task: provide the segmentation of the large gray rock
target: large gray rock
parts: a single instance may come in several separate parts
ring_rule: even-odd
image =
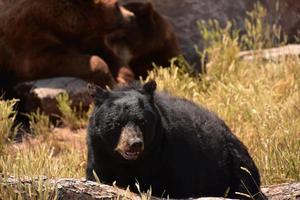
[[[51,115],[60,115],[57,105],[56,97],[63,93],[67,93],[72,101],[72,105],[78,107],[81,103],[83,109],[87,111],[92,100],[88,93],[86,85],[88,84],[83,80],[71,77],[60,77],[56,78],[45,79],[28,82],[19,83],[14,89],[17,95],[21,100],[22,111],[27,113],[35,111],[38,107],[39,109],[46,114]]]
[[[237,26],[241,29],[243,29],[243,22],[246,15],[246,11],[252,10],[255,2],[255,0],[119,0],[121,3],[136,2],[136,1],[143,2],[151,1],[156,9],[170,21],[177,33],[181,47],[183,50],[186,57],[190,62],[199,63],[199,57],[194,49],[194,45],[198,45],[201,49],[204,47],[196,24],[198,20],[217,19],[221,24],[225,24],[229,19],[233,19],[237,22]],[[285,32],[292,38],[294,34],[296,34],[300,27],[300,0],[259,0],[269,11],[269,18],[272,22],[276,22],[280,24]],[[277,7],[280,9],[276,9],[276,2],[280,2]]]

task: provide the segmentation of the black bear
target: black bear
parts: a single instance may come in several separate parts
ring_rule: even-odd
[[[187,100],[169,95],[161,92],[155,92],[156,88],[155,80],[143,84],[134,84],[109,91],[104,90],[96,86],[90,88],[91,94],[94,98],[95,106],[89,121],[87,141],[88,149],[88,162],[86,172],[87,180],[95,180],[94,173],[98,176],[101,182],[111,184],[116,181],[116,185],[124,188],[128,186],[135,191],[135,185],[138,181],[141,190],[145,191],[151,188],[153,196],[168,196],[172,198],[183,198],[209,196],[245,199],[266,199],[260,189],[260,176],[257,168],[244,145],[229,129],[224,122],[213,113]]]
[[[178,44],[177,37],[174,30],[164,17],[162,16],[155,10],[150,2],[145,3],[137,2],[125,4],[124,7],[135,14],[136,18],[136,23],[132,23],[131,26],[127,26],[108,35],[107,41],[117,55],[122,59],[124,63],[129,65],[136,76],[137,77],[141,76],[145,79],[149,70],[153,69],[153,63],[159,66],[166,67],[170,66],[170,60],[174,57],[178,56],[181,52]]]

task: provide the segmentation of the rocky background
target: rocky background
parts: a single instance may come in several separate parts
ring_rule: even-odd
[[[196,45],[201,51],[203,44],[197,25],[197,21],[202,20],[206,21],[210,19],[215,19],[219,21],[221,25],[225,25],[228,20],[234,20],[238,28],[242,31],[244,27],[243,23],[248,11],[252,10],[257,0],[118,0],[122,4],[139,1],[142,2],[151,2],[154,6],[172,25],[179,39],[180,45],[186,58],[196,69],[200,69],[200,58],[195,49]],[[55,78],[53,79],[41,80],[20,84],[14,88],[19,98],[25,100],[24,111],[29,112],[34,111],[38,107],[47,114],[59,114],[58,109],[56,107],[56,97],[63,92],[69,93],[75,107],[82,101],[84,108],[87,108],[91,100],[88,97],[85,82],[74,78]],[[268,11],[268,20],[273,24],[279,24],[284,32],[289,36],[289,42],[295,42],[294,35],[300,36],[300,0],[258,0]],[[11,2],[16,0],[0,0],[0,4]],[[242,53],[241,58],[248,54]],[[295,54],[299,55],[298,50]],[[280,51],[276,48],[276,52]],[[286,54],[291,54],[290,52]]]
[[[219,21],[222,26],[229,20],[236,20],[238,28],[243,29],[243,22],[246,15],[246,11],[252,10],[254,5],[257,1],[253,0],[118,0],[122,3],[126,3],[138,1],[143,2],[152,2],[156,9],[170,21],[178,35],[181,47],[183,49],[185,57],[192,63],[197,63],[199,68],[199,57],[194,48],[196,44],[201,49],[203,46],[199,32],[196,24],[198,20],[204,20],[215,19]],[[268,9],[269,15],[268,17],[271,23],[276,23],[282,26],[284,32],[289,35],[289,40],[293,42],[293,37],[300,29],[300,0],[258,0],[264,7]]]

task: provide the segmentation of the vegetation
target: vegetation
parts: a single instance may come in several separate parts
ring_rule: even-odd
[[[14,107],[17,102],[18,101],[14,99],[9,101],[5,101],[0,98],[0,157],[4,152],[4,145],[6,144],[13,139],[16,133],[18,126],[19,125],[16,125],[14,126],[16,115],[16,111],[14,111]]]
[[[217,113],[228,125],[237,136],[245,143],[258,166],[260,170],[263,184],[267,185],[276,183],[300,181],[300,90],[300,57],[284,57],[277,60],[267,61],[255,57],[252,61],[242,61],[238,56],[241,50],[248,49],[258,49],[285,44],[279,27],[273,26],[266,26],[264,21],[265,11],[259,4],[255,10],[251,12],[245,22],[246,34],[242,35],[235,29],[233,23],[228,23],[226,27],[221,27],[216,21],[204,22],[199,22],[199,28],[206,45],[204,53],[208,58],[207,73],[197,76],[191,76],[184,61],[180,60],[180,68],[173,63],[170,68],[163,69],[158,67],[149,73],[148,79],[153,79],[157,81],[159,90],[165,90],[174,95],[189,99]],[[46,140],[42,135],[50,130],[51,125],[46,117],[38,112],[31,115],[33,120],[31,126],[32,130],[37,137],[25,139],[23,143],[17,144],[7,144],[6,141],[16,132],[12,127],[15,115],[13,108],[15,100],[5,102],[0,100],[0,146],[4,153],[0,159],[0,171],[4,177],[12,176],[19,177],[37,177],[46,176],[50,178],[67,177],[81,178],[85,176],[84,171],[86,159],[85,130],[80,130],[75,133],[66,129],[53,129]],[[72,129],[77,129],[86,126],[86,115],[81,114],[78,118],[78,112],[71,107],[71,102],[67,96],[62,95],[58,100],[60,110],[64,113],[62,120],[66,126]],[[18,185],[18,189],[4,188],[0,181],[0,194],[2,199],[24,199],[24,193],[33,199],[45,199],[50,192],[34,191],[28,186]]]
[[[51,131],[53,127],[53,126],[50,121],[50,117],[41,112],[40,109],[37,109],[37,111],[30,114],[28,116],[29,119],[30,133],[37,136],[38,135],[47,136]]]
[[[75,107],[72,107],[72,101],[67,93],[62,93],[64,94],[59,95],[56,100],[57,100],[58,106],[59,109],[62,114],[62,118],[61,119],[64,125],[74,130],[82,128],[86,126],[87,119],[88,117],[86,112],[85,114],[82,110],[82,103],[79,107],[79,109]]]
[[[260,62],[249,65],[249,63],[241,61],[236,62],[227,68],[227,73],[218,74],[220,70],[216,69],[212,69],[208,74],[195,78],[190,77],[189,74],[179,69],[175,65],[167,69],[156,69],[150,73],[149,78],[157,81],[160,90],[166,90],[175,95],[187,98],[217,113],[229,126],[238,137],[245,143],[255,160],[260,170],[264,184],[270,184],[300,180],[299,168],[300,164],[300,106],[300,92],[299,87],[300,81],[299,72],[300,62],[299,58],[287,58],[277,63],[264,63]]]

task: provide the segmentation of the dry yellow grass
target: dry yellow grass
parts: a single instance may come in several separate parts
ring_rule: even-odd
[[[25,176],[31,177],[46,176],[49,178],[70,177],[79,178],[84,177],[84,173],[86,160],[86,155],[85,130],[83,129],[74,132],[67,128],[56,128],[52,132],[45,135],[40,135],[34,138],[30,137],[27,138],[21,143],[10,144],[6,149],[7,155],[1,157],[0,162],[1,172],[8,176],[20,177]]]
[[[261,62],[254,63],[236,62],[228,68],[226,73],[214,75],[214,69],[207,74],[200,77],[193,78],[186,74],[176,67],[172,67],[168,69],[158,69],[150,73],[149,79],[154,79],[158,82],[159,90],[168,90],[171,94],[187,98],[217,113],[226,122],[236,135],[245,143],[255,160],[261,172],[262,178],[264,184],[272,184],[282,182],[300,181],[300,89],[300,60],[296,57],[291,58],[287,58],[279,62],[271,62],[267,63]]]

